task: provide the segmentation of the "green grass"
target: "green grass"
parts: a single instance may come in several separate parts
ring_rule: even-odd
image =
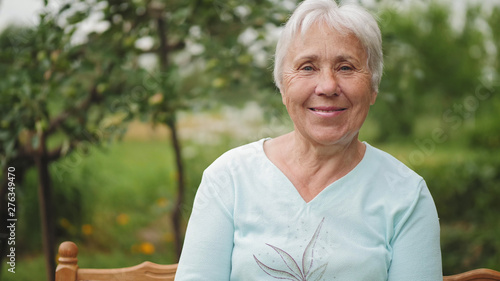
[[[177,176],[173,168],[173,154],[168,141],[126,141],[108,145],[102,148],[91,148],[87,153],[79,152],[51,166],[51,170],[54,194],[53,204],[55,209],[58,243],[64,240],[71,240],[80,244],[80,265],[90,267],[120,267],[133,265],[145,260],[149,260],[159,263],[170,263],[176,260],[173,254],[173,237],[170,216],[174,204]],[[21,246],[17,249],[19,272],[29,272],[30,279],[24,279],[23,273],[16,273],[18,280],[33,280],[33,276],[37,276],[37,280],[44,280],[44,266],[40,251],[41,244],[36,185],[37,179],[33,170],[27,174],[25,182],[18,190],[18,202],[24,207],[19,210],[19,228],[17,240]],[[186,159],[187,171],[188,192],[186,202],[192,200],[202,171],[213,159],[199,157],[205,155],[216,157],[213,153],[218,149],[206,150],[211,147],[201,147],[193,153],[198,157]],[[2,270],[2,280],[10,280],[6,270]],[[191,206],[188,202],[183,210],[190,210]]]
[[[31,281],[35,280],[46,281],[45,269],[45,265],[41,255],[37,253],[32,256],[26,256],[21,259],[16,259],[16,264],[15,273],[8,272],[9,267],[5,262],[2,266],[2,270],[0,276],[0,280],[9,281]]]
[[[173,206],[173,200],[175,193],[175,174],[172,167],[173,159],[167,142],[124,142],[115,144],[99,151],[94,148],[81,164],[66,174],[59,182],[55,182],[55,186],[62,189],[69,184],[80,190],[82,209],[83,214],[81,224],[87,226],[87,230],[91,229],[91,235],[82,230],[84,239],[93,241],[101,246],[128,248],[140,238],[133,231],[147,228],[152,221],[168,216]],[[59,220],[69,219],[62,214]],[[170,224],[167,218],[163,225]],[[165,228],[157,231],[171,231]]]

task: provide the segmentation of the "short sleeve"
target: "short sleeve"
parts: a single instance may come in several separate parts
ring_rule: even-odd
[[[221,176],[209,177],[205,171],[201,184],[196,194],[191,216],[189,220],[182,252],[178,268],[175,279],[177,281],[230,280],[231,268],[231,259],[233,246],[234,228],[231,211],[228,209],[226,196],[222,200],[219,188],[220,183],[215,180]]]
[[[419,187],[419,193],[416,197],[400,222],[396,225],[395,234],[391,242],[392,250],[392,261],[389,269],[388,276],[389,281],[409,280],[416,281],[420,280],[431,281],[442,281],[442,266],[440,244],[440,230],[439,221],[436,208],[431,195],[424,181],[422,180]]]

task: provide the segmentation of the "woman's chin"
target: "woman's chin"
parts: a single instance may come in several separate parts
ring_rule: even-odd
[[[311,134],[303,139],[314,145],[325,146],[334,146],[343,145],[347,146],[353,143],[352,142],[357,140],[358,134],[341,134],[337,131],[338,132],[333,132],[329,133],[325,132],[321,134]]]

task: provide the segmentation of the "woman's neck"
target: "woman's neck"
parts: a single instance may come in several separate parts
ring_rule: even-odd
[[[293,184],[306,202],[310,201],[326,187],[337,180],[349,173],[362,159],[366,150],[366,146],[355,137],[352,141],[343,144],[327,145],[318,145],[311,143],[297,135],[295,131],[291,133],[278,137],[268,142],[264,143],[264,149],[267,156],[289,179]]]
[[[311,168],[312,170],[324,168],[330,172],[337,172],[342,173],[342,170],[347,169],[349,173],[363,158],[366,147],[363,143],[358,140],[357,135],[346,141],[325,145],[312,142],[301,135],[296,130],[284,136],[284,151],[286,158],[288,165],[296,165],[302,168]]]

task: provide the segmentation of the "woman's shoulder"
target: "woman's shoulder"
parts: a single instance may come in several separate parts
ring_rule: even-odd
[[[381,199],[384,203],[387,211],[395,216],[395,224],[401,219],[402,214],[406,214],[414,209],[416,205],[424,198],[424,201],[432,197],[428,196],[429,190],[424,179],[409,167],[392,155],[384,151],[367,144],[367,152],[366,156],[369,158],[364,169],[365,174],[371,173],[366,180],[368,183],[366,186],[366,194],[372,198],[375,205],[379,204]],[[433,202],[431,198],[429,202]]]
[[[226,170],[231,169],[237,166],[245,165],[245,163],[250,163],[255,165],[257,161],[262,161],[263,153],[263,144],[266,139],[261,139],[256,141],[233,148],[227,151],[220,156],[207,168],[205,172],[220,172]]]
[[[375,147],[365,142],[367,149],[368,159],[371,164],[375,164],[381,168],[391,171],[397,172],[407,176],[421,177],[417,173],[404,163],[400,160],[391,154],[385,151]]]
[[[426,185],[424,179],[412,169],[392,155],[380,149],[374,147],[366,143],[367,148],[366,153],[366,158],[365,168],[371,172],[374,178],[374,182],[377,182],[379,186],[386,188],[389,187],[388,190],[399,191],[394,194],[411,194],[415,192],[419,192],[422,187]]]

